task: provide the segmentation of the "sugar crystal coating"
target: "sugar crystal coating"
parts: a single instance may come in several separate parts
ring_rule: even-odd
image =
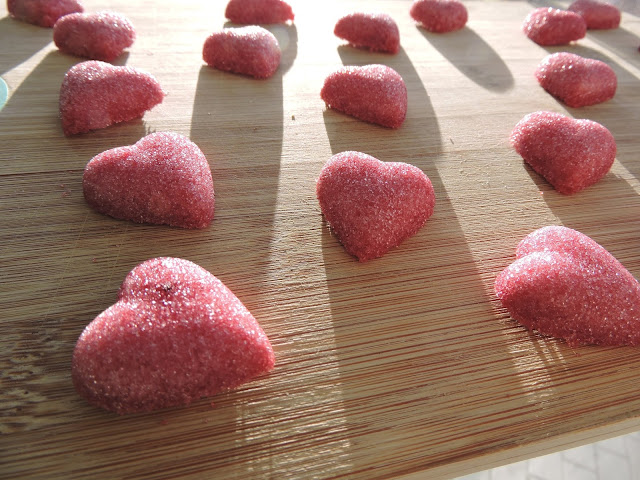
[[[354,46],[368,49],[375,52],[385,52],[394,54],[398,52],[400,47],[399,30],[396,23],[389,15],[381,13],[369,13],[355,12],[339,19],[334,28],[334,34],[340,38],[345,40]]]
[[[348,253],[355,256],[362,262],[380,257],[416,233],[432,214],[435,206],[435,194],[430,179],[417,167],[402,162],[384,162],[361,152],[347,151],[332,156],[323,167],[316,185],[316,193],[323,215],[333,231]]]
[[[237,297],[216,277],[196,264],[183,259],[166,257],[152,259],[140,264],[127,275],[120,289],[117,302],[99,315],[85,328],[77,341],[72,357],[72,379],[77,392],[91,404],[121,414],[141,412],[189,404],[193,401],[234,388],[272,370],[275,360],[271,344],[259,324]]]
[[[535,75],[540,85],[549,93],[571,107],[575,108],[597,104],[613,98],[617,88],[617,77],[612,68],[602,61],[585,58],[568,52],[560,52],[546,56],[536,70]]]
[[[640,345],[640,284],[622,264],[600,245],[582,233],[565,227],[549,226],[535,231],[526,237],[518,246],[516,252],[517,260],[505,269],[495,280],[495,293],[513,318],[527,328],[542,334],[564,339],[572,346],[583,344],[622,345]]]
[[[87,132],[114,124],[142,117],[147,110],[162,102],[164,94],[157,80],[150,74],[134,67],[120,67],[99,61],[91,60],[77,64],[69,69],[62,83],[60,93],[60,113],[64,135],[70,135]]]
[[[76,0],[7,0],[7,9],[10,16],[18,20],[49,28],[53,27],[57,20],[63,16],[77,12],[83,12],[83,6]]]
[[[83,176],[83,191],[87,203],[98,212],[117,218],[142,223],[164,224],[185,228],[206,228],[214,217],[214,189],[211,171],[206,158],[197,145],[184,136],[169,132],[160,132],[148,135],[133,145],[108,150],[94,157],[85,168]]]
[[[410,12],[411,17],[418,22],[422,27],[431,32],[438,33],[446,33],[462,29],[466,25],[468,18],[468,13],[466,7],[459,0],[415,0],[411,7]]]
[[[621,20],[621,12],[616,6],[603,2],[595,0],[576,0],[568,7],[568,11],[572,11],[582,16],[586,23],[587,29],[613,29],[618,28]]]
[[[536,43],[543,46],[564,45],[585,37],[587,28],[584,19],[577,13],[557,9],[544,7],[533,10],[526,18],[523,25],[523,30],[527,37]]]
[[[361,120],[391,128],[399,128],[405,120],[407,108],[407,90],[403,79],[396,71],[389,67],[382,65],[368,65],[364,66],[348,66],[338,69],[326,78],[321,93],[321,97],[328,107],[352,116]]]
[[[285,23],[290,20],[294,21],[294,14],[291,6],[282,0],[230,0],[225,11],[225,17],[231,21],[238,24],[268,24]]]
[[[277,40],[271,32],[259,26],[247,26],[238,28],[228,28],[214,33],[207,38],[203,47],[203,59],[210,66],[217,69],[252,76],[256,78],[268,78],[276,72],[280,63],[281,53]]]
[[[124,49],[132,45],[135,39],[135,30],[131,22],[125,16],[112,12],[99,12],[90,14],[78,13],[70,14],[59,19],[54,26],[53,33],[54,44],[62,51],[69,54],[107,62],[111,62],[122,53]]]
[[[611,133],[601,124],[588,120],[575,120],[557,113],[541,111],[528,114],[516,125],[511,134],[510,141],[514,148],[533,169],[542,176],[559,192],[567,195],[576,193],[600,180],[610,169],[615,159],[617,149],[615,140]]]

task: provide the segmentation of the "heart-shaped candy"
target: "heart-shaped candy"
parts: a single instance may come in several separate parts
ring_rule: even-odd
[[[329,107],[364,121],[377,124],[391,128],[399,128],[405,120],[407,109],[407,90],[403,79],[396,71],[386,65],[374,65],[342,67],[328,76],[325,80],[321,93],[321,97]]]
[[[585,58],[575,54],[564,52],[560,52],[546,56],[536,70],[535,75],[540,85],[549,93],[569,106],[574,108],[592,105],[612,99],[615,94],[617,86],[617,77],[612,68],[602,61]]]
[[[57,20],[63,16],[77,12],[83,12],[83,8],[80,2],[76,0],[7,0],[7,9],[10,16],[18,20],[48,28],[53,27]]]
[[[610,169],[615,159],[617,149],[615,140],[611,133],[601,124],[588,120],[576,120],[557,113],[540,111],[525,116],[515,127],[511,134],[510,141],[514,148],[533,169],[542,176],[559,192],[567,195],[575,193],[599,181]]]
[[[206,228],[214,217],[214,190],[211,171],[206,158],[199,148],[187,138],[175,133],[160,132],[148,135],[132,146],[119,147],[103,152],[92,159],[85,168],[83,179],[83,191],[87,203],[99,212],[117,218],[143,223],[164,224],[186,228]]]
[[[53,33],[53,39],[55,44],[61,51],[72,55],[110,62],[120,55],[126,48],[132,45],[135,39],[135,29],[127,18],[117,13],[109,12],[88,13],[77,13],[66,15],[58,20],[54,26]]]
[[[536,43],[543,46],[564,45],[576,40],[585,37],[587,28],[584,19],[578,14],[573,12],[551,8],[542,7],[534,10],[526,17],[523,26],[523,30],[527,37]]]
[[[367,13],[357,12],[345,16],[339,19],[334,28],[334,34],[348,42],[353,46],[368,49],[375,52],[384,52],[394,54],[398,52],[400,47],[399,30],[396,23],[389,15],[382,13]]]
[[[72,377],[75,388],[89,403],[121,414],[148,411],[187,404],[202,397],[214,395],[222,391],[235,388],[259,375],[269,372],[274,367],[274,354],[268,338],[256,320],[236,296],[215,276],[194,263],[179,258],[156,258],[140,264],[127,275],[121,287],[117,302],[99,315],[84,329],[75,346],[72,362]]]
[[[577,13],[582,16],[586,23],[588,29],[613,29],[618,28],[621,20],[621,14],[619,9],[613,5],[595,0],[575,0],[568,8],[568,10]]]
[[[605,249],[586,235],[566,227],[550,226],[535,231],[522,240],[516,250],[516,260],[499,275],[495,282],[495,293],[513,318],[527,328],[542,334],[564,339],[572,346],[580,344],[625,345],[640,345],[640,283]]]
[[[294,14],[291,6],[282,0],[230,0],[225,11],[225,17],[231,21],[238,24],[268,24],[285,23],[290,20],[294,21]]]
[[[410,12],[411,17],[418,22],[422,27],[431,32],[438,33],[446,33],[462,29],[466,25],[468,18],[468,13],[466,8],[463,3],[457,0],[415,0],[411,7]]]
[[[384,162],[360,152],[349,151],[334,155],[324,166],[317,181],[316,194],[324,217],[348,253],[355,256],[362,262],[381,256],[416,233],[433,213],[435,202],[435,193],[430,180],[419,168],[405,163],[395,162]]]
[[[150,74],[132,67],[116,66],[100,61],[91,60],[77,64],[69,69],[64,78],[60,92],[60,115],[65,136],[107,127],[113,124],[139,118],[149,109],[162,102],[164,94],[157,80]]]

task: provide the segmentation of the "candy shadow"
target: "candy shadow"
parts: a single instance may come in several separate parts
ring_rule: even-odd
[[[6,72],[25,61],[43,48],[48,44],[52,42],[52,29],[35,26],[6,16],[0,19],[0,43],[3,47],[2,55],[0,55],[0,75]]]
[[[640,54],[638,50],[640,47],[640,37],[633,33],[621,27],[610,30],[588,30],[588,38],[614,52],[626,61],[638,68],[640,65]]]
[[[514,84],[514,79],[508,67],[496,52],[477,33],[467,26],[458,31],[444,34],[439,34],[426,31],[424,28],[417,26],[416,29],[446,58],[462,73],[478,85],[490,91],[503,92],[511,89]]]

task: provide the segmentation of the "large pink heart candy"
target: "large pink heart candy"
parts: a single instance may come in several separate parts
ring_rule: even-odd
[[[582,233],[565,227],[549,226],[535,231],[526,237],[518,246],[516,252],[517,260],[503,271],[495,280],[495,293],[513,318],[530,330],[563,339],[573,346],[581,344],[622,345],[640,345],[640,283],[604,248]]]
[[[540,45],[545,46],[564,45],[585,37],[587,28],[586,22],[579,14],[572,12],[553,8],[542,7],[534,10],[526,17],[523,26],[523,31],[531,40]]]
[[[316,192],[324,217],[348,253],[355,256],[362,262],[381,256],[417,232],[432,214],[435,206],[435,194],[430,179],[417,167],[401,162],[383,162],[373,157],[360,152],[347,151],[333,156],[324,166],[317,181]]]
[[[340,18],[337,22],[334,28],[334,34],[339,37],[349,42],[353,46],[368,49],[375,52],[383,52],[395,54],[399,51],[400,45],[399,30],[396,23],[389,15],[382,13],[373,13],[355,12]]]
[[[121,414],[147,411],[188,404],[195,400],[237,387],[250,380],[271,370],[275,362],[273,350],[267,337],[257,321],[235,295],[217,278],[194,263],[176,258],[156,258],[140,264],[127,275],[120,289],[118,301],[95,318],[80,335],[73,352],[72,377],[75,388],[89,403]]]
[[[610,169],[615,159],[617,149],[615,140],[610,132],[601,124],[588,120],[576,120],[557,113],[540,111],[525,116],[513,129],[510,140],[515,149],[534,170],[541,175],[559,192],[567,195],[575,193],[599,181]]]

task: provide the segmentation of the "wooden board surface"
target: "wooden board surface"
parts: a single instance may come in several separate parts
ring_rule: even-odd
[[[395,57],[346,48],[331,32],[340,15],[373,6],[358,1],[294,2],[295,25],[269,27],[284,50],[281,68],[271,80],[259,81],[211,70],[200,59],[205,36],[225,25],[223,1],[84,1],[88,12],[108,7],[127,15],[137,27],[138,41],[118,62],[152,71],[168,94],[164,102],[140,120],[68,139],[62,135],[57,108],[59,87],[65,71],[80,60],[57,52],[50,31],[13,21],[0,4],[0,74],[9,85],[10,99],[0,114],[0,357],[1,399],[0,478],[344,478],[449,477],[640,428],[640,348],[570,348],[562,342],[530,334],[512,321],[493,295],[493,279],[513,260],[516,243],[541,225],[560,224],[583,231],[613,253],[637,279],[640,275],[640,20],[625,10],[620,30],[591,33],[567,50],[608,62],[618,74],[619,90],[613,101],[583,109],[567,109],[538,87],[532,72],[546,54],[564,49],[538,47],[520,32],[521,21],[535,5],[524,2],[467,2],[471,20],[463,31],[448,35],[427,34],[410,20],[407,1],[378,1],[374,8],[392,14],[401,31],[402,50]],[[247,305],[272,340],[278,361],[274,372],[236,391],[199,401],[189,407],[121,417],[91,407],[75,394],[70,379],[70,358],[77,336],[96,315],[114,302],[121,280],[138,263],[158,255],[191,259],[219,277]],[[109,148],[131,144],[148,132],[169,130],[192,137],[211,162],[216,192],[216,217],[209,229],[193,231],[119,221],[95,213],[83,202],[82,170],[91,157]],[[323,223],[313,187],[322,165],[334,152],[360,150],[386,161],[405,161],[422,168],[435,184],[437,208],[424,229],[384,257],[361,265],[347,254]],[[520,118],[535,110],[550,110],[603,123],[615,135],[619,152],[612,170],[600,183],[573,197],[561,196],[525,165],[508,144],[509,132]],[[384,63],[398,70],[408,86],[409,108],[406,122],[397,132],[366,124],[327,110],[318,96],[324,77],[342,64]]]

